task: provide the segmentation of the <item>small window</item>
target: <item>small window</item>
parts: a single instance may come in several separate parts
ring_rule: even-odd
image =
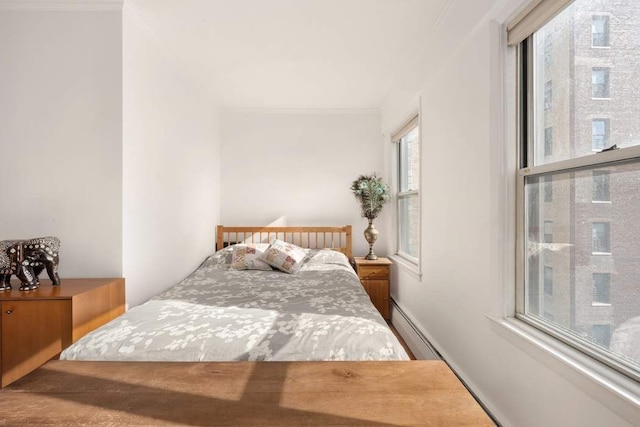
[[[609,16],[605,15],[596,15],[592,17],[591,35],[592,33],[592,47],[609,47]]]
[[[551,156],[553,153],[553,128],[550,126],[545,128],[544,133],[544,154],[547,158],[547,156]]]
[[[545,221],[544,224],[544,243],[553,243],[553,221]]]
[[[397,222],[397,254],[416,264],[418,263],[420,244],[420,196],[419,192],[420,184],[420,155],[419,132],[419,121],[417,115],[392,137],[393,142],[397,144],[397,162],[396,166],[397,172],[396,204]]]
[[[604,149],[609,147],[609,119],[592,119],[592,151],[600,151]]]
[[[553,176],[551,175],[544,175],[543,180],[544,202],[549,203],[553,201]]]
[[[598,253],[609,254],[611,253],[610,244],[610,224],[607,222],[594,222],[592,225],[592,242],[593,248],[592,252],[598,254]]]
[[[545,295],[552,296],[553,294],[553,268],[545,265],[544,270],[544,291]]]
[[[606,305],[611,305],[610,286],[610,273],[593,273],[593,304],[595,305],[599,304]]]
[[[545,81],[544,92],[544,107],[545,111],[551,110],[552,106],[552,81],[547,81],[546,83]]]
[[[611,200],[610,191],[610,172],[601,170],[592,170],[593,182],[593,193],[592,200],[595,202],[608,202]]]
[[[553,35],[554,34],[550,33],[545,35],[544,44],[544,65],[547,67],[551,65],[553,61],[553,57],[552,53],[553,47]]]
[[[610,98],[609,77],[609,68],[599,67],[594,67],[592,70],[592,98]]]

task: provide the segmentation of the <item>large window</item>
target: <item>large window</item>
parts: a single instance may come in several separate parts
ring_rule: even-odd
[[[518,228],[517,317],[569,345],[635,379],[640,381],[640,334],[629,333],[633,325],[640,325],[640,243],[640,96],[637,89],[640,78],[640,44],[640,1],[624,0],[606,3],[606,17],[602,15],[603,2],[598,0],[565,0],[569,5],[557,13],[551,13],[534,25],[526,24],[527,34],[518,36],[510,30],[510,43],[517,46],[519,66],[519,119]],[[553,50],[548,49],[548,34],[553,34]],[[609,47],[595,51],[594,46]]]
[[[420,179],[420,155],[419,132],[419,121],[417,115],[405,125],[401,130],[394,134],[393,139],[397,146],[397,180],[396,198],[398,241],[397,254],[417,264],[419,256],[420,244],[420,199],[419,195]]]

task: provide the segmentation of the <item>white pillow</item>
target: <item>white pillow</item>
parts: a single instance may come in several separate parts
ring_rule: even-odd
[[[233,270],[258,270],[269,271],[273,269],[267,263],[259,257],[264,254],[264,250],[268,247],[267,244],[236,244],[233,248],[231,264],[229,268]]]
[[[302,265],[305,259],[307,254],[305,250],[291,243],[288,243],[276,238],[261,256],[260,254],[260,258],[273,267],[281,271],[292,274],[296,273]]]

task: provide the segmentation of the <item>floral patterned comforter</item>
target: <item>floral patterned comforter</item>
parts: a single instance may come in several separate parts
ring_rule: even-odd
[[[61,359],[76,360],[147,361],[233,361],[237,360],[280,361],[319,360],[404,360],[408,356],[369,299],[344,254],[329,250],[311,250],[299,273],[291,275],[279,271],[229,270],[231,248],[226,248],[212,255],[184,281],[80,339],[61,354]]]

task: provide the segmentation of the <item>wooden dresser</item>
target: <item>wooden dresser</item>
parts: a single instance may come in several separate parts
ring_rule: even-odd
[[[3,387],[24,376],[52,358],[58,356],[60,352],[84,335],[120,315],[125,311],[125,284],[123,278],[63,279],[60,286],[54,287],[49,280],[42,280],[39,288],[32,291],[19,291],[19,282],[12,282],[13,291],[0,291],[0,363],[1,385]]]
[[[369,295],[372,302],[381,314],[385,320],[390,320],[390,309],[389,305],[390,301],[390,267],[392,263],[388,258],[380,257],[376,260],[367,260],[363,257],[354,257],[354,266],[357,274],[364,288]]]

